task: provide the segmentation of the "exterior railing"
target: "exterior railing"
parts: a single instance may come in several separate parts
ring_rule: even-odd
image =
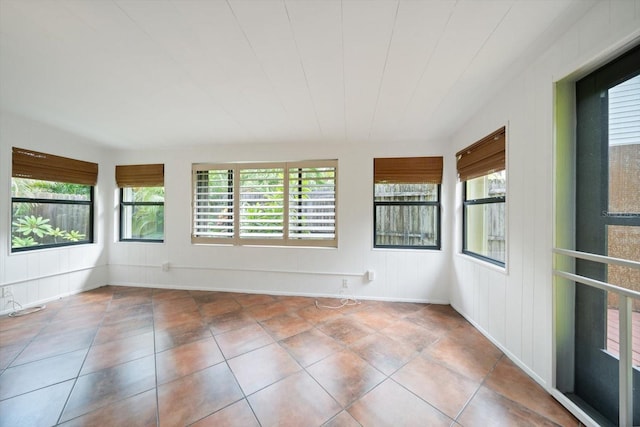
[[[605,282],[562,270],[554,269],[553,274],[558,277],[617,294],[619,299],[619,426],[631,426],[633,422],[633,384],[632,379],[633,375],[632,342],[632,302],[634,298],[640,298],[640,292],[624,288]],[[564,249],[554,248],[553,252],[559,255],[612,265],[620,266],[640,270],[640,262]]]

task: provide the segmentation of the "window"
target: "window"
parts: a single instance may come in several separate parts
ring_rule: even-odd
[[[193,165],[193,214],[192,243],[215,243],[243,245],[250,244],[314,246],[337,247],[336,203],[337,160],[288,163],[207,165],[199,164]]]
[[[93,187],[97,182],[98,164],[12,147],[12,169],[11,192],[12,199],[11,222],[11,252],[17,252],[45,248],[88,243],[93,242]]]
[[[164,242],[164,201],[165,197],[164,184],[164,164],[150,164],[148,165],[136,165],[116,166],[116,181],[120,190],[120,228],[119,237],[120,241]]]
[[[440,188],[442,177],[443,157],[414,157],[412,158],[374,158],[374,247],[383,248],[403,248],[440,249]]]
[[[503,266],[505,265],[506,244],[505,233],[506,176],[505,165],[505,129],[504,127],[457,153],[457,166],[459,177],[463,184],[463,253]]]

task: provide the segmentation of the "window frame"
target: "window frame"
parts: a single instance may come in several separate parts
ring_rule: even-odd
[[[240,246],[289,246],[338,248],[338,159],[329,159],[327,160],[313,160],[290,162],[215,163],[200,163],[192,165],[191,222],[191,244],[227,245]],[[332,168],[334,185],[333,186],[334,203],[333,208],[333,237],[325,239],[321,238],[298,238],[292,237],[289,225],[291,213],[290,199],[291,193],[290,178],[292,170],[305,168]],[[240,236],[240,217],[242,209],[240,193],[241,189],[241,170],[282,169],[282,201],[282,238],[253,238]],[[197,200],[198,188],[198,173],[208,172],[210,171],[227,172],[227,179],[228,191],[220,194],[229,196],[227,205],[232,207],[231,237],[210,237],[199,235],[196,231],[198,220]]]
[[[503,126],[498,129],[456,153],[456,166],[458,174],[458,180],[463,184],[462,197],[462,244],[461,253],[506,269],[508,241],[507,236],[507,210],[506,199],[508,191],[507,156],[507,127]],[[497,203],[504,203],[504,261],[499,260],[473,251],[468,249],[468,237],[469,233],[467,208],[471,206],[484,206]],[[505,192],[504,196],[485,197],[467,200],[468,182],[481,177],[486,179],[489,175],[504,171],[505,176]]]
[[[505,191],[505,196],[489,197],[467,200],[467,190],[468,180],[462,182],[463,186],[463,191],[462,226],[462,253],[469,256],[479,259],[504,268],[506,265],[506,228],[505,231],[505,261],[501,261],[478,253],[467,249],[468,233],[468,223],[467,206],[482,206],[499,203],[504,203],[505,211],[505,229],[506,227],[506,188]],[[482,175],[483,178],[490,174]],[[505,180],[506,178],[506,169],[505,171]]]
[[[444,156],[413,156],[409,157],[373,157],[373,248],[396,249],[441,250],[441,228],[441,213],[442,205],[441,188],[444,163]],[[377,244],[377,227],[378,221],[377,208],[381,206],[431,206],[435,207],[436,223],[436,237],[434,245]],[[376,201],[376,184],[427,184],[436,185],[436,200],[411,201]]]
[[[15,222],[13,204],[18,203],[53,204],[64,205],[89,206],[89,216],[88,220],[89,228],[87,237],[85,240],[74,242],[72,241],[21,247],[13,248],[11,228],[9,233],[10,243],[10,252],[15,253],[26,252],[36,250],[64,247],[94,243],[94,223],[95,193],[93,185],[79,184],[89,186],[89,200],[77,200],[51,199],[20,197],[11,197],[11,217],[10,226]],[[57,181],[51,181],[49,182],[68,184],[67,182]],[[10,179],[22,179],[19,177],[13,177]],[[39,180],[42,181],[49,181],[47,180]]]
[[[10,253],[22,252],[50,248],[94,243],[95,226],[94,221],[95,197],[94,188],[97,184],[99,165],[95,163],[17,147],[13,146],[11,157],[11,220],[9,226],[9,241]],[[83,240],[74,241],[70,239],[66,242],[42,244],[13,248],[13,225],[16,220],[13,207],[15,203],[36,203],[52,205],[64,205],[85,206],[89,207],[87,232]],[[35,197],[13,197],[13,179],[25,179],[63,184],[80,185],[89,188],[89,200],[76,200]]]
[[[376,201],[375,190],[376,183],[374,181],[373,198],[373,247],[377,249],[406,249],[429,250],[441,250],[441,184],[433,184],[437,186],[437,201]],[[436,217],[437,221],[436,232],[436,245],[401,245],[379,244],[376,243],[377,231],[377,206],[435,206]]]
[[[124,186],[119,188],[120,199],[119,210],[120,210],[119,219],[119,242],[135,242],[158,243],[164,243],[165,232],[163,227],[163,239],[128,238],[123,237],[124,232],[123,227],[125,219],[125,207],[129,206],[134,208],[137,206],[163,206],[163,217],[164,215],[164,210],[165,202],[128,202],[124,201]],[[151,186],[140,186],[139,188],[155,188]]]

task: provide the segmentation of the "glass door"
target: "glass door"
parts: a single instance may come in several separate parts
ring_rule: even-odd
[[[640,261],[640,49],[636,48],[576,83],[577,118],[576,169],[576,251]],[[618,303],[615,295],[584,285],[576,284],[575,301],[575,351],[574,394],[588,412],[594,411],[614,425],[618,425],[619,401],[619,366],[617,345],[618,317]],[[640,271],[584,260],[576,260],[576,274],[635,290],[640,290]],[[640,301],[634,301],[634,316],[639,326],[635,332],[639,336],[632,345],[636,352],[636,364],[640,359]],[[634,424],[640,424],[640,400],[633,396]],[[640,385],[640,372],[634,369],[632,381]]]

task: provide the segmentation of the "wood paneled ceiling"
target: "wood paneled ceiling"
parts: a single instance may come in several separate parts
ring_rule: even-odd
[[[306,144],[426,141],[446,138],[491,99],[495,91],[518,74],[594,3],[584,0],[223,0],[0,0],[0,108],[67,130],[115,148],[163,148],[215,144],[269,143],[290,142]]]

